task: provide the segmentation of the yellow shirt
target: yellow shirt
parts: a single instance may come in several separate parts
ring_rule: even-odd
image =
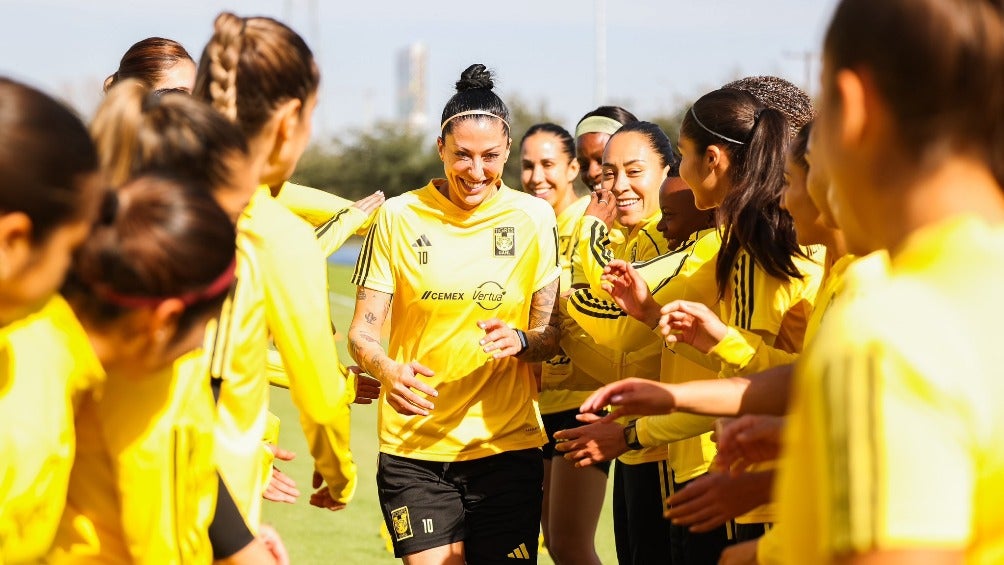
[[[77,417],[78,451],[71,476],[66,508],[49,562],[54,564],[75,563],[212,563],[212,551],[207,531],[214,515],[217,492],[216,467],[213,455],[215,409],[203,352],[198,349],[178,359],[173,365],[140,380],[109,374],[103,395],[88,395],[81,404]]]
[[[603,221],[593,216],[583,216],[579,222],[575,253],[576,260],[572,273],[572,285],[585,285],[602,298],[609,299],[609,295],[601,288],[601,279],[604,267],[613,259],[620,259],[632,262],[643,262],[667,253],[671,250],[668,242],[658,230],[657,225],[661,218],[661,212],[657,212],[653,215],[641,221],[634,229],[618,228],[608,229]]]
[[[103,381],[104,374],[84,330],[63,298],[55,295],[41,310],[4,328],[0,353],[0,502],[0,562],[18,563],[36,560],[44,556],[52,544],[64,506],[76,444],[73,424],[74,405],[80,396]]]
[[[584,196],[569,206],[557,216],[559,260],[561,266],[560,289],[562,293],[571,288],[571,277],[572,257],[575,250],[574,245],[575,231],[590,200],[588,196]],[[590,394],[586,392],[557,389],[541,390],[539,400],[541,414],[551,414],[578,408]],[[542,380],[556,379],[560,380],[566,377],[576,369],[568,355],[561,354],[541,364]]]
[[[553,211],[545,202],[502,185],[496,193],[469,212],[457,208],[436,189],[437,179],[424,187],[388,200],[381,208],[365,242],[352,279],[355,285],[394,295],[390,313],[391,328],[388,356],[398,362],[418,361],[436,372],[434,377],[419,377],[439,391],[434,410],[426,417],[399,415],[386,401],[380,402],[379,429],[381,452],[431,461],[454,461],[475,459],[506,451],[538,447],[546,441],[536,403],[536,384],[528,365],[512,357],[494,360],[478,345],[484,334],[476,322],[495,317],[517,328],[527,329],[532,294],[555,281],[560,275],[557,252],[557,230]]]
[[[328,192],[292,183],[286,181],[275,198],[278,202],[314,227],[315,235],[324,255],[328,256],[338,250],[352,234],[365,236],[372,221],[373,215],[353,206],[353,202]]]
[[[353,377],[342,372],[332,335],[327,293],[326,264],[309,226],[275,201],[266,187],[260,187],[237,222],[237,285],[222,310],[216,343],[209,351],[212,375],[223,380],[218,401],[217,454],[221,474],[243,516],[255,530],[260,520],[261,497],[268,480],[267,456],[261,442],[266,430],[268,399],[268,379],[266,375],[266,354],[269,335],[273,339],[289,373],[292,399],[301,412],[301,421],[317,470],[322,474],[335,501],[346,503],[355,490],[355,466],[349,450],[349,406],[356,392]]]
[[[1004,356],[997,329],[1004,302],[998,285],[1004,270],[1004,233],[974,218],[960,217],[914,232],[892,258],[889,278],[851,301],[832,307],[796,372],[796,396],[786,433],[778,495],[785,534],[786,563],[824,563],[838,555],[875,550],[941,548],[965,550],[967,564],[1000,564],[1004,558],[1004,413],[1004,380],[1000,379]]]

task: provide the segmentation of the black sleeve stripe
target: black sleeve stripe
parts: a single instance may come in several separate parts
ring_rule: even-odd
[[[642,233],[649,239],[656,251],[656,255],[662,255],[664,252],[660,248],[657,242],[653,236],[647,230],[642,230]]]
[[[217,333],[213,342],[213,347],[210,353],[210,364],[209,368],[211,380],[223,382],[224,374],[229,362],[229,355],[232,344],[230,334],[233,323],[236,291],[241,281],[235,280],[221,311],[216,328]],[[215,395],[218,397],[218,390]]]
[[[601,222],[594,222],[590,229],[590,252],[601,267],[607,265],[613,257],[609,249],[610,243],[605,225]]]
[[[554,241],[555,257],[555,266],[560,268],[561,264],[561,255],[560,251],[558,230],[556,224],[552,229]]]
[[[752,321],[755,305],[755,270],[756,266],[753,258],[748,256],[746,264],[747,293],[748,304],[746,310],[746,314],[745,325],[746,329],[752,329]]]
[[[691,248],[695,246],[696,241],[692,240],[688,240],[675,249],[671,252],[664,253],[648,260],[632,263],[635,268],[645,267],[676,256],[679,253],[688,251],[692,252]]]
[[[357,286],[365,286],[366,281],[371,263],[373,243],[378,231],[377,223],[374,223],[366,237],[362,246],[351,281]]]
[[[569,299],[575,306],[579,310],[590,317],[602,319],[616,319],[627,316],[622,310],[613,303],[599,299],[594,296],[587,290],[583,289],[572,293]]]
[[[659,283],[650,291],[653,295],[664,287],[672,280],[676,278],[679,274],[690,255],[689,253],[679,264],[674,272]]]
[[[213,553],[214,560],[226,559],[234,555],[252,543],[255,538],[244,519],[241,515],[230,493],[218,472],[218,493],[214,516],[209,528],[208,533]]]
[[[339,222],[343,215],[349,212],[349,208],[345,208],[336,213],[333,217],[316,228],[315,229],[315,237],[318,238],[322,237],[335,223]]]

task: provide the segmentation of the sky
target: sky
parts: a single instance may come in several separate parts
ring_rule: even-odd
[[[282,20],[302,35],[313,50],[321,68],[322,86],[315,122],[314,141],[345,135],[396,117],[396,53],[413,43],[422,42],[427,49],[427,112],[435,123],[462,70],[472,63],[484,63],[496,73],[496,90],[504,101],[518,98],[534,107],[543,107],[569,129],[585,113],[603,102],[623,105],[641,118],[672,113],[704,93],[740,76],[760,74],[780,75],[805,88],[808,56],[810,84],[817,80],[821,40],[836,0],[512,0],[489,2],[446,0],[312,0],[0,0],[0,74],[27,82],[67,101],[87,117],[100,101],[102,80],[116,70],[121,55],[137,40],[157,35],[178,40],[198,60],[217,13],[226,9],[242,16],[265,15]],[[606,100],[596,99],[595,2],[604,2],[606,15]]]

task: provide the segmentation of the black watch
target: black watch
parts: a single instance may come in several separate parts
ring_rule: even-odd
[[[526,351],[528,347],[528,339],[526,334],[523,330],[513,328],[520,342],[520,350],[513,356],[518,357]]]
[[[623,427],[623,435],[627,446],[629,450],[641,450],[644,446],[639,441],[636,426],[636,419]]]

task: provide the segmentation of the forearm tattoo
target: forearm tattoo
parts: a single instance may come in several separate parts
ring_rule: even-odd
[[[519,359],[529,362],[542,362],[558,354],[560,333],[556,299],[559,291],[559,284],[557,280],[533,294],[530,310],[527,336],[528,346]]]

